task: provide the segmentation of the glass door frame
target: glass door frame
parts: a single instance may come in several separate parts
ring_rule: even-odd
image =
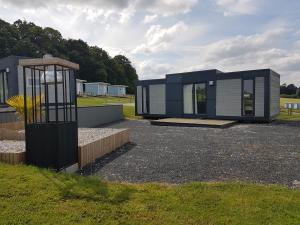
[[[0,77],[1,81],[0,82],[2,82],[3,90],[2,89],[3,103],[0,98],[0,105],[2,105],[6,104],[6,101],[8,97],[8,79],[6,70],[0,70]]]
[[[142,114],[149,114],[149,86],[141,86],[142,88]]]
[[[183,115],[194,115],[192,116],[201,115],[207,115],[207,102],[208,86],[208,82],[204,81],[203,82],[185,83],[182,86],[182,91],[184,90],[184,86],[187,85],[192,85],[192,103],[193,113],[184,113],[184,93],[182,93],[182,105]],[[195,86],[198,84],[204,84],[205,86],[205,110],[206,112],[204,113],[196,113],[196,91]]]
[[[241,89],[242,87],[241,94],[241,113],[242,117],[255,117],[255,78],[251,78],[247,79],[248,78],[243,78],[242,81]],[[252,102],[253,106],[252,105],[253,110],[251,111],[253,111],[251,115],[249,114],[245,114],[244,105],[244,82],[248,80],[251,80],[252,82],[252,92],[253,98]]]

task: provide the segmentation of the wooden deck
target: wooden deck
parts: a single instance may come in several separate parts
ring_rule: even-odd
[[[177,126],[196,127],[204,127],[221,128],[225,128],[231,126],[237,122],[238,121],[226,120],[206,119],[199,119],[179,118],[164,118],[166,119],[152,120],[151,123],[152,125],[167,126]]]

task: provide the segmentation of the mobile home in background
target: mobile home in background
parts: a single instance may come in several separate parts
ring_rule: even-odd
[[[88,83],[84,83],[85,90],[85,94],[92,96],[103,96],[107,95],[107,91],[108,87],[109,84],[104,82],[86,82]]]
[[[108,95],[112,96],[123,97],[121,96],[126,96],[126,87],[128,86],[122,85],[109,85],[108,88]]]
[[[77,95],[81,95],[84,94],[84,83],[87,82],[86,80],[76,79],[76,91]]]

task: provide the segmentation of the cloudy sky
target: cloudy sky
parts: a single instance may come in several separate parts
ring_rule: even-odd
[[[97,45],[105,49],[112,55],[123,54],[130,58],[137,69],[140,79],[159,78],[168,73],[207,69],[218,69],[224,71],[242,70],[264,68],[271,68],[278,72],[282,75],[281,82],[300,84],[300,0],[152,0],[13,0],[0,0],[0,18],[12,23],[18,19],[25,19],[33,22],[40,26],[50,26],[60,31],[65,38],[81,39],[92,45]]]

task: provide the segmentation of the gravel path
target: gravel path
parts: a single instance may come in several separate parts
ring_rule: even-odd
[[[247,180],[266,183],[279,183],[289,185],[295,180],[300,180],[300,122],[263,124],[241,124],[225,129],[181,127],[173,127],[151,126],[149,121],[126,121],[111,125],[110,128],[130,128],[132,144],[120,149],[100,160],[95,165],[85,168],[84,174],[92,174],[100,176],[112,181],[141,182],[149,181],[179,183],[193,181],[242,180]]]
[[[78,131],[78,142],[79,146],[85,145],[89,143],[91,143],[101,138],[104,138],[113,134],[120,132],[120,129],[108,128],[79,128]]]
[[[1,140],[0,143],[0,153],[8,152],[12,153],[23,152],[25,151],[25,142],[23,141],[6,140]]]

